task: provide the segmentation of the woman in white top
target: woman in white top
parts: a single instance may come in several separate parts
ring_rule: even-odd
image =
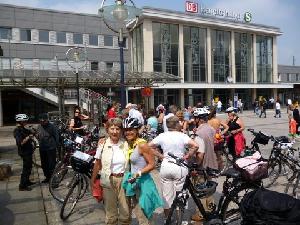
[[[160,135],[153,139],[149,145],[152,147],[159,146],[163,149],[163,154],[160,154],[156,151],[154,151],[156,155],[163,159],[161,166],[160,173],[162,189],[162,195],[164,202],[164,209],[166,218],[168,214],[176,195],[176,191],[180,191],[182,189],[186,176],[188,172],[187,168],[179,166],[169,161],[175,161],[168,154],[169,152],[175,155],[175,156],[187,159],[191,156],[195,154],[198,149],[198,144],[185,134],[178,131],[181,128],[178,117],[172,116],[166,120],[166,124],[168,128],[168,131],[160,134]],[[190,151],[186,154],[186,147],[190,147]]]
[[[101,140],[99,142],[97,151],[95,157],[95,162],[92,175],[91,182],[91,189],[93,189],[94,182],[99,171],[101,171],[101,184],[103,188],[104,207],[106,215],[105,224],[108,225],[118,225],[116,224],[129,225],[130,223],[130,214],[129,209],[124,190],[121,186],[124,174],[127,161],[126,158],[128,154],[128,143],[121,139],[122,129],[122,120],[118,118],[112,118],[107,121],[106,125],[106,129],[109,137],[105,141]]]

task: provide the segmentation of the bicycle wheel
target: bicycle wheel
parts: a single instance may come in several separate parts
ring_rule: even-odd
[[[64,198],[67,194],[70,187],[73,182],[74,176],[74,172],[72,168],[66,167],[61,163],[62,164],[59,163],[55,169],[54,172],[49,181],[49,191],[53,197],[53,198],[62,203],[64,200]]]
[[[63,202],[63,204],[60,213],[60,218],[63,220],[65,220],[70,216],[74,209],[79,199],[81,191],[81,184],[82,180],[81,177],[77,177],[75,182],[73,183],[66,196]]]
[[[220,168],[218,168],[221,174],[229,167],[231,163],[227,156],[224,152],[220,151],[220,153],[219,151],[217,157],[218,163],[218,167]]]
[[[89,184],[88,179],[85,175],[82,175],[81,178],[81,192],[79,196],[80,199],[84,196],[87,190]]]
[[[234,223],[235,224],[241,224],[242,220],[240,208],[240,204],[243,197],[243,196],[249,192],[254,190],[258,188],[254,186],[253,187],[249,187],[245,188],[243,187],[236,190],[235,191],[234,193],[225,199],[221,209],[221,213],[222,219],[224,224],[230,224]]]
[[[289,188],[292,187],[292,196],[298,199],[300,196],[298,185],[299,185],[299,176],[298,171],[295,171],[291,177],[289,178],[287,183],[285,189],[284,193],[289,194]]]
[[[169,214],[165,222],[165,225],[181,225],[183,220],[184,208],[184,206],[179,206],[176,204],[172,204]],[[176,200],[177,199],[173,200],[176,201]]]
[[[299,185],[300,177],[299,170],[297,176],[295,183],[293,187],[293,197],[297,198],[295,199],[300,199],[300,194]]]
[[[278,178],[280,175],[282,170],[282,166],[281,163],[276,160],[275,161],[271,161],[269,162],[268,171],[268,177],[263,180],[263,186],[266,188],[268,188],[272,186]]]

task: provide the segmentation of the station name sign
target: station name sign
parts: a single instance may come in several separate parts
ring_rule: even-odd
[[[213,16],[231,19],[236,20],[240,20],[244,19],[246,21],[244,22],[249,22],[252,20],[252,16],[250,12],[246,12],[243,16],[241,13],[232,12],[225,9],[219,9],[209,8],[202,5],[200,5],[196,2],[186,1],[185,8],[186,12],[193,13],[198,13],[204,15]]]

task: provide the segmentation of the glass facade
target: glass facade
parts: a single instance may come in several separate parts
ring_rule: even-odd
[[[256,42],[257,72],[257,82],[260,83],[268,83],[272,82],[272,65],[273,61],[272,57],[273,53],[272,48],[273,44],[272,37],[265,36],[261,36],[257,35],[256,38]]]
[[[170,105],[174,104],[178,106],[180,105],[179,98],[180,95],[178,94],[180,93],[179,90],[169,89],[166,90],[162,89],[155,89],[154,92],[154,105],[157,106],[160,104],[164,104],[167,103]]]
[[[211,30],[211,44],[212,52],[211,56],[212,70],[212,82],[226,82],[228,77],[231,77],[231,72],[230,67],[231,63],[230,56],[230,32],[226,31],[216,30]]]
[[[132,61],[133,67],[133,71],[137,71],[139,72],[143,71],[144,58],[143,39],[143,26],[141,25],[135,29],[132,36],[133,40],[132,42],[133,56],[133,63]]]
[[[253,82],[253,69],[252,65],[253,61],[252,58],[253,40],[253,36],[252,34],[244,33],[235,33],[235,56],[236,76],[236,82],[239,83],[246,83]]]
[[[152,22],[153,30],[153,61],[154,71],[159,72],[166,72],[178,76],[179,65],[178,58],[178,46],[179,36],[178,25],[172,24],[156,23]]]
[[[188,82],[192,82],[197,81],[206,82],[207,73],[206,64],[206,29],[202,28],[192,27],[184,27],[183,33],[184,33],[183,37],[184,45],[184,81]]]

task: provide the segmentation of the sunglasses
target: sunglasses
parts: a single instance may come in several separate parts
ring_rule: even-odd
[[[79,111],[75,111],[75,113],[81,113]]]

